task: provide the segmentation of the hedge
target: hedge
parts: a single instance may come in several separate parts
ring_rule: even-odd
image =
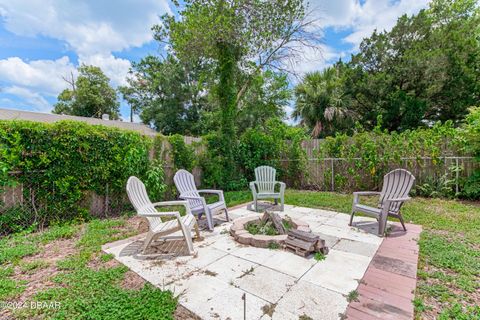
[[[151,139],[136,132],[73,121],[62,121],[51,124],[17,120],[13,121],[0,121],[0,188],[19,184],[23,185],[24,200],[22,211],[28,206],[32,214],[20,218],[22,212],[9,207],[9,214],[3,213],[0,217],[0,228],[15,223],[45,225],[54,222],[59,222],[88,217],[89,213],[87,200],[93,192],[99,195],[125,194],[125,183],[130,175],[144,176],[149,168],[149,151],[152,143]],[[1,206],[5,211],[6,206]]]

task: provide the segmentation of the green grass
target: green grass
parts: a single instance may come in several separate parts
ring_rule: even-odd
[[[47,262],[43,260],[34,260],[36,261],[26,262],[20,262],[19,266],[21,271],[25,273],[29,273],[29,274],[33,273],[37,270],[47,268],[50,264]]]
[[[23,257],[27,256],[32,255],[38,252],[38,244],[31,239],[27,234],[21,233],[11,235],[0,239],[0,265],[8,263],[16,263],[20,261]]]
[[[314,255],[314,259],[317,261],[320,261],[325,260],[326,256],[324,254],[320,252],[316,252]]]
[[[268,222],[252,222],[248,223],[245,227],[248,232],[254,235],[260,234],[261,235],[270,235],[268,236],[278,235],[278,232],[271,221],[266,221]]]
[[[148,285],[139,290],[130,290],[122,287],[121,283],[127,269],[123,267],[102,265],[113,259],[112,255],[100,253],[101,244],[131,236],[135,231],[126,224],[125,219],[94,220],[84,224],[77,224],[53,226],[39,233],[19,233],[0,239],[0,300],[13,300],[21,294],[29,284],[14,279],[14,272],[33,273],[47,266],[46,262],[39,260],[25,262],[24,258],[42,251],[47,243],[57,240],[70,239],[75,242],[75,252],[54,264],[57,271],[52,280],[56,286],[37,293],[32,299],[39,301],[57,301],[61,303],[61,309],[26,309],[15,312],[16,317],[27,319],[37,316],[48,319],[172,319],[177,302],[171,292],[159,290]],[[404,206],[403,214],[407,221],[423,225],[424,229],[420,239],[420,257],[417,288],[414,304],[417,318],[458,319],[463,320],[480,319],[478,296],[480,280],[480,206],[449,200],[416,198]],[[323,192],[287,190],[285,200],[286,204],[325,209],[348,213],[351,207],[352,199],[351,195]],[[225,192],[228,206],[238,205],[252,200],[250,191]],[[374,203],[376,198],[369,198],[366,202]],[[96,268],[90,268],[92,260]],[[318,255],[317,259],[325,258]]]
[[[478,298],[478,293],[480,289],[480,205],[453,200],[437,199],[415,198],[403,206],[402,213],[406,221],[422,225],[424,230],[419,241],[420,250],[417,288],[414,303],[417,319],[429,318],[446,319],[480,319],[480,310]],[[352,205],[352,195],[326,192],[287,190],[285,196],[285,203],[299,206],[326,209],[340,212],[349,213]],[[242,201],[253,201],[250,191],[238,191],[224,194],[227,201],[231,201],[230,206],[235,205]],[[369,204],[373,204],[377,201],[375,197],[369,197],[362,200]]]
[[[359,295],[359,294],[357,290],[353,290],[349,292],[347,296],[347,300],[348,302],[359,301],[358,299]]]
[[[115,256],[112,254],[101,254],[100,256],[100,260],[103,262],[107,262],[113,260]]]
[[[270,242],[268,245],[268,248],[272,250],[276,250],[280,248],[280,245],[278,243],[274,242]]]
[[[61,273],[52,279],[59,286],[39,293],[35,297],[37,301],[52,302],[61,302],[61,309],[46,309],[20,314],[18,318],[28,318],[39,313],[48,318],[63,319],[173,319],[173,313],[176,308],[177,301],[171,292],[157,289],[150,285],[145,285],[141,290],[132,290],[121,288],[120,283],[129,268],[122,266],[110,268],[102,268],[97,271],[87,268],[80,268],[70,273]]]
[[[52,226],[47,229],[43,232],[41,232],[38,236],[41,242],[43,243],[47,243],[55,240],[64,239],[69,239],[73,237],[78,231],[78,225],[66,224],[64,225],[58,225]]]
[[[75,242],[75,252],[54,264],[56,271],[51,279],[55,285],[45,290],[37,292],[29,301],[41,301],[45,303],[55,302],[60,304],[60,308],[20,309],[14,311],[14,316],[19,319],[29,319],[35,317],[50,319],[173,319],[173,314],[177,305],[177,300],[170,291],[163,291],[147,284],[138,290],[133,290],[120,286],[128,269],[122,266],[109,267],[103,264],[113,259],[113,254],[101,254],[101,245],[113,241],[130,236],[136,232],[126,225],[125,219],[112,219],[108,220],[94,220],[82,225],[72,225],[54,226],[38,233],[31,233],[15,234],[0,240],[0,301],[14,301],[25,289],[28,283],[14,279],[15,267],[22,273],[31,274],[50,265],[44,260],[22,261],[23,258],[44,250],[43,246],[52,241],[62,239],[70,239]],[[96,259],[96,268],[92,270],[89,263]]]
[[[10,278],[14,273],[13,267],[9,266],[0,266],[0,301],[3,301],[17,297],[21,293],[25,290],[25,282],[15,280]]]

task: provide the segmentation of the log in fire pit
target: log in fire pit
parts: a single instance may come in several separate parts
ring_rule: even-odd
[[[301,256],[306,257],[315,252],[328,253],[328,249],[325,245],[325,241],[318,236],[312,233],[307,223],[287,216],[283,218],[277,213],[267,211],[261,216],[249,216],[236,219],[230,229],[230,233],[237,242],[247,245],[264,248],[283,248]]]

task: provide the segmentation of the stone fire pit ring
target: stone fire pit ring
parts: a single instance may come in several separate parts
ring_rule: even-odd
[[[253,235],[246,229],[246,225],[251,222],[258,221],[262,218],[258,215],[254,215],[235,219],[230,229],[230,233],[233,238],[238,242],[242,244],[262,248],[267,248],[274,243],[281,247],[285,244],[284,243],[288,236],[287,234],[277,235],[269,236],[271,235]],[[289,218],[289,220],[292,226],[292,229],[296,229],[302,231],[311,232],[309,225],[305,222],[297,219]],[[281,218],[285,220],[285,217]]]

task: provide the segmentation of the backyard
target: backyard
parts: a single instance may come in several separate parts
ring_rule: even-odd
[[[480,320],[480,8],[478,0],[352,0],[340,1],[318,0],[243,0],[119,1],[114,5],[89,1],[74,3],[24,1],[22,6],[0,0],[0,43],[8,43],[0,61],[0,319],[50,319],[381,320]]]
[[[127,268],[114,260],[112,255],[101,253],[101,244],[128,237],[146,230],[146,224],[132,214],[123,217],[53,226],[41,232],[15,234],[1,239],[0,259],[2,270],[2,279],[0,285],[0,300],[15,303],[40,301],[45,305],[34,308],[3,308],[2,317],[13,315],[19,319],[46,316],[54,318],[151,319],[191,319],[192,315],[188,311],[177,305],[176,297],[170,292],[153,287]],[[436,199],[416,198],[404,207],[405,220],[424,226],[421,236],[417,286],[414,302],[416,319],[478,319],[480,311],[479,306],[480,235],[478,227],[480,220],[480,207],[478,203]],[[286,204],[317,208],[323,208],[348,213],[351,207],[351,196],[337,193],[286,190]],[[249,192],[238,191],[225,193],[227,204],[233,206],[252,200]],[[48,303],[60,303],[59,308],[47,308]]]

